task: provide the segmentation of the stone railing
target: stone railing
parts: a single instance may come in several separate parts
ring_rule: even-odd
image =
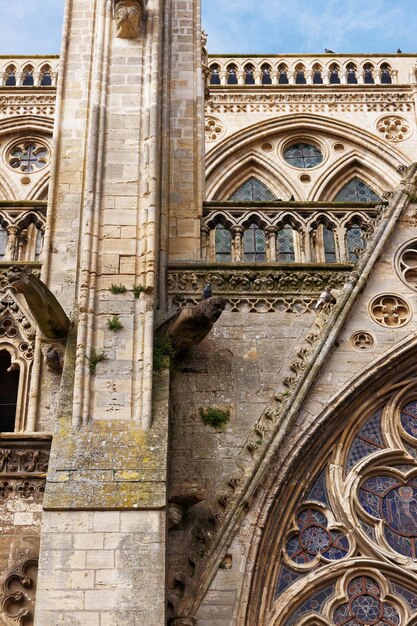
[[[0,438],[0,503],[12,497],[18,497],[26,499],[42,500],[49,460],[50,449],[52,437],[48,434],[27,435],[18,433],[3,435]]]
[[[33,202],[28,204],[19,202],[11,203],[0,202],[0,261],[11,262],[16,261],[31,262],[40,261],[42,254],[47,202]]]
[[[255,56],[249,57],[237,56],[233,57],[217,56],[210,56],[208,60],[208,82],[210,87],[221,86],[237,86],[298,85],[370,85],[407,84],[416,82],[416,57],[412,55],[396,55],[389,57],[384,57],[377,55],[372,55],[368,58],[355,55],[351,57],[328,54],[322,55],[302,57],[290,56],[283,57],[273,56],[267,57]]]
[[[23,87],[28,88],[32,87],[55,88],[57,81],[59,60],[59,56],[39,57],[20,56],[14,57],[8,57],[0,56],[0,87],[10,88]]]
[[[202,229],[202,256],[205,261],[214,262],[243,262],[247,261],[294,263],[351,263],[356,261],[361,250],[365,248],[367,239],[372,235],[374,223],[381,212],[381,206],[359,203],[355,206],[329,204],[293,202],[287,205],[281,202],[273,202],[256,206],[227,202],[218,204],[211,202],[204,205]]]

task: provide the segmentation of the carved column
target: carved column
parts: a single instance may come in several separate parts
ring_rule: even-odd
[[[272,262],[276,261],[276,235],[278,230],[276,226],[268,226],[265,230],[267,238],[267,261]]]
[[[347,75],[346,71],[342,71],[340,74],[340,84],[347,84]]]
[[[241,71],[239,71],[238,73],[237,71],[237,76],[238,84],[240,85],[244,85],[245,83],[245,72]]]
[[[364,71],[358,71],[357,74],[358,84],[364,84]]]
[[[243,258],[243,234],[244,230],[242,226],[236,226],[231,229],[232,235],[232,261],[241,261]]]
[[[201,230],[201,241],[202,259],[206,261],[208,260],[209,254],[210,231],[210,230],[207,226],[203,226]]]

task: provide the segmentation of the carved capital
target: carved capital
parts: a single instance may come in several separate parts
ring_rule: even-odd
[[[140,24],[143,14],[143,4],[142,0],[115,0],[115,18],[117,29],[117,37],[120,38],[134,39],[138,37],[140,33]]]

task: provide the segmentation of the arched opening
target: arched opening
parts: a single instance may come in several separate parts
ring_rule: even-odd
[[[278,68],[279,78],[279,84],[289,84],[288,75],[288,69],[286,65],[284,64],[280,64]]]
[[[264,64],[261,68],[262,76],[262,84],[272,84],[271,73],[271,68],[268,64]]]
[[[31,66],[27,66],[23,71],[23,76],[22,85],[25,86],[33,86],[34,84],[34,71],[32,67]]]
[[[354,177],[338,192],[334,199],[337,202],[379,202],[381,199],[368,184],[362,181],[359,177]]]
[[[253,85],[255,84],[254,71],[254,66],[250,64],[246,64],[244,68],[245,82],[246,85]]]
[[[256,202],[264,202],[273,201],[277,199],[267,186],[265,185],[255,177],[251,177],[242,185],[229,197],[229,201]]]
[[[355,65],[356,64],[351,63],[347,65],[347,83],[350,84],[357,84],[357,77],[356,73],[357,69]]]
[[[5,76],[5,86],[16,86],[16,70],[14,66],[10,66],[6,69]]]
[[[50,66],[46,66],[42,68],[41,72],[41,76],[40,85],[43,86],[51,86],[52,84],[52,72]]]
[[[350,262],[356,262],[358,258],[359,253],[366,247],[366,242],[364,238],[364,232],[362,228],[361,224],[358,220],[354,220],[347,228],[346,233],[346,247],[348,258]]]
[[[293,228],[290,224],[286,224],[278,230],[276,238],[276,251],[277,261],[281,262],[290,263],[295,261],[295,249]]]
[[[13,432],[15,428],[15,424],[17,405],[19,382],[20,373],[18,368],[13,368],[10,372],[11,364],[11,356],[7,350],[0,350],[0,432]]]
[[[390,68],[389,64],[385,63],[381,64],[381,83],[384,84],[391,84],[392,82],[391,68]]]
[[[227,67],[227,84],[232,85],[238,84],[237,73],[237,67],[232,64]]]
[[[333,63],[330,67],[330,84],[340,84],[340,69],[338,65]]]
[[[217,65],[212,65],[210,68],[210,84],[215,85],[219,85],[221,84],[220,77],[220,67]]]
[[[232,239],[230,230],[225,227],[222,223],[217,223],[215,230],[215,253],[217,262],[227,262],[231,261]]]
[[[261,262],[266,260],[266,243],[265,232],[256,223],[252,223],[249,227],[245,228],[243,238],[243,244],[244,260],[250,262]]]
[[[323,84],[322,71],[322,69],[320,65],[316,64],[313,68],[313,84]]]
[[[306,84],[305,69],[303,65],[298,65],[295,69],[295,83],[298,84]]]
[[[370,64],[369,63],[364,65],[364,83],[367,84],[374,84],[374,67]]]

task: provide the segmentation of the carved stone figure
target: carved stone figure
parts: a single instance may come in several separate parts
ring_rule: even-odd
[[[124,38],[133,39],[139,37],[140,27],[140,22],[142,15],[142,3],[138,0],[119,0],[116,4],[115,15],[117,30],[117,38]]]
[[[24,295],[30,310],[42,334],[48,339],[62,339],[67,337],[68,331],[70,326],[70,322],[64,311],[56,298],[45,284],[31,272],[29,267],[12,266],[9,270],[7,276],[9,285]]]
[[[60,344],[53,344],[49,345],[45,354],[45,360],[48,370],[53,372],[62,373],[64,360],[65,351],[64,347]]]
[[[188,350],[191,346],[199,344],[207,335],[221,315],[225,307],[226,303],[224,298],[215,296],[201,301],[197,306],[193,307],[186,306],[178,311],[157,329],[157,335],[170,338],[173,347],[176,351],[181,352]]]

